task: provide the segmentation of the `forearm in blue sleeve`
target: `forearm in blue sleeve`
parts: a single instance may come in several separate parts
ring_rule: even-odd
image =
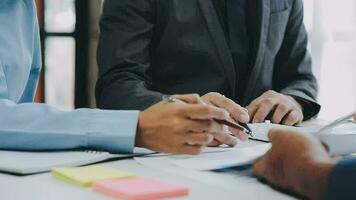
[[[112,111],[92,109],[80,109],[72,111],[61,111],[47,105],[31,103],[17,104],[11,101],[1,99],[0,104],[0,149],[13,150],[28,150],[35,151],[58,150],[63,150],[83,148],[107,151],[113,153],[131,153],[134,147],[139,111]]]

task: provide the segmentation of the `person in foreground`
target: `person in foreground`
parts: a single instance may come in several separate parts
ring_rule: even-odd
[[[170,103],[163,101],[152,106],[142,112],[136,111],[114,111],[90,109],[80,109],[69,112],[61,111],[47,105],[33,103],[34,96],[40,72],[41,60],[40,40],[34,0],[1,0],[0,5],[0,69],[0,149],[13,150],[62,150],[84,148],[107,151],[114,153],[132,153],[134,146],[149,148],[155,151],[175,153],[197,154],[207,145],[211,143],[224,143],[232,146],[236,144],[236,139],[230,135],[231,132],[242,139],[247,139],[241,132],[231,129],[226,131],[226,127],[217,123],[212,119],[226,119],[231,116],[236,119],[249,120],[245,110],[240,107],[234,105],[221,95],[209,100],[215,104],[223,104],[229,108],[230,114],[224,109],[209,105],[198,104],[200,96],[196,95],[177,95],[176,97],[188,103],[185,104]]]
[[[255,175],[265,180],[275,186],[281,188],[297,193],[309,199],[352,200],[356,199],[356,159],[348,159],[342,160],[330,157],[326,149],[318,139],[309,134],[280,131],[273,131],[268,135],[273,146],[265,156],[255,163],[254,168]]]

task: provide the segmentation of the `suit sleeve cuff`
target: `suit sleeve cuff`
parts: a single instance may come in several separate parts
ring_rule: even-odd
[[[120,111],[98,110],[94,110],[89,120],[87,135],[88,136],[87,147],[90,148],[105,151],[112,153],[132,153],[134,148],[138,122],[139,111]]]
[[[312,118],[318,116],[316,115],[320,112],[321,106],[321,105],[317,103],[314,99],[308,96],[302,92],[297,90],[285,90],[280,92],[283,94],[288,95],[293,97],[303,108],[303,110],[304,120],[308,120]]]
[[[334,168],[329,177],[328,181],[327,192],[326,196],[328,200],[349,199],[356,199],[356,192],[355,188],[356,178],[356,159],[346,159],[337,164]]]

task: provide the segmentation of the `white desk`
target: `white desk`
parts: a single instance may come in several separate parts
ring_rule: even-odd
[[[226,200],[232,199],[237,200],[286,200],[294,198],[274,190],[268,186],[261,183],[253,178],[239,175],[238,173],[232,175],[228,173],[205,172],[210,178],[202,180],[198,177],[190,176],[184,176],[181,171],[174,172],[172,171],[165,171],[161,169],[156,169],[138,164],[135,160],[131,159],[100,164],[102,165],[127,171],[138,175],[160,179],[183,184],[189,187],[191,194],[187,197],[178,199],[213,200],[219,199]],[[21,177],[3,174],[0,174],[0,200],[50,200],[78,200],[82,199],[89,200],[93,199],[98,200],[113,199],[97,193],[88,188],[83,188],[62,182],[52,177],[50,173]],[[314,125],[314,123],[308,125]]]
[[[214,200],[219,199],[223,200],[228,199],[235,199],[262,200],[271,199],[276,200],[293,199],[293,198],[278,192],[265,185],[264,185],[249,177],[241,177],[237,175],[232,181],[231,178],[226,183],[226,187],[209,183],[205,183],[194,178],[190,178],[169,172],[165,172],[140,165],[132,159],[101,164],[103,165],[134,173],[138,175],[146,176],[183,184],[189,187],[190,191],[190,195],[187,197],[178,199]],[[20,177],[4,174],[0,174],[0,199],[3,200],[43,200],[55,199],[62,200],[72,200],[85,199],[90,200],[95,199],[99,200],[112,199],[97,193],[88,188],[82,188],[78,186],[65,183],[53,178],[50,173],[43,174]],[[221,183],[224,179],[224,174],[219,174],[212,172],[208,172],[217,177]]]

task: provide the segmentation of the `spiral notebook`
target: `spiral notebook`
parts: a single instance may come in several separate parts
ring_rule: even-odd
[[[75,151],[53,152],[29,152],[7,151],[0,151],[0,172],[4,172],[12,174],[22,175],[26,175],[38,173],[47,172],[56,167],[70,167],[87,165],[96,163],[108,160],[117,160],[126,158],[130,158],[138,154],[111,154],[106,152],[90,151]]]

